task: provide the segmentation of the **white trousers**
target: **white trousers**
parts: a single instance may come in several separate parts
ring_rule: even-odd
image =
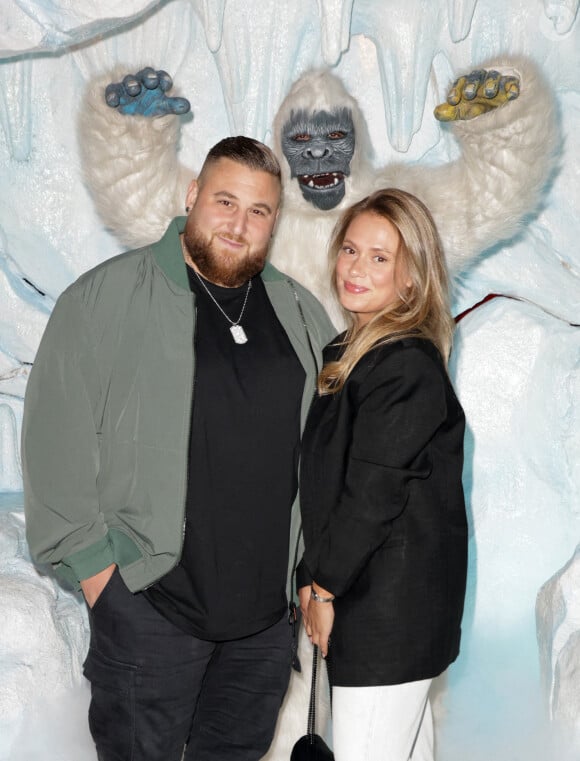
[[[333,687],[332,699],[333,747],[336,761],[433,761],[433,724],[428,692],[432,679],[396,685],[364,687]]]

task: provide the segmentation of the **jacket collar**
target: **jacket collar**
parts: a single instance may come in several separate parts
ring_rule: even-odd
[[[183,258],[179,237],[183,233],[187,217],[183,216],[173,219],[162,238],[156,243],[151,246],[154,258],[157,264],[168,278],[180,287],[188,291],[190,290],[186,264]],[[265,282],[286,280],[286,276],[267,261],[261,276]]]

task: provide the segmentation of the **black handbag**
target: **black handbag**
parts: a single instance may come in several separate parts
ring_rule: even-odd
[[[291,752],[290,761],[334,761],[334,755],[322,738],[316,732],[316,683],[318,667],[319,653],[318,646],[314,646],[313,651],[312,677],[307,730],[307,734],[301,737],[295,744]]]

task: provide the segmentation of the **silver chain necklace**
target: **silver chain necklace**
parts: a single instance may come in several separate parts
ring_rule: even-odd
[[[242,308],[238,318],[235,322],[228,316],[214,297],[199,274],[196,269],[193,269],[200,283],[210,298],[222,314],[230,324],[230,331],[236,344],[245,344],[248,340],[247,336],[242,326],[239,324],[243,316],[245,310],[252,284],[251,278],[248,282],[246,293]]]

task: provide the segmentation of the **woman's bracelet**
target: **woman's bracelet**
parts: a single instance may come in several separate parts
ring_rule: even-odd
[[[317,602],[324,603],[330,603],[335,600],[335,596],[325,597],[320,596],[314,589],[311,585],[311,599]]]

